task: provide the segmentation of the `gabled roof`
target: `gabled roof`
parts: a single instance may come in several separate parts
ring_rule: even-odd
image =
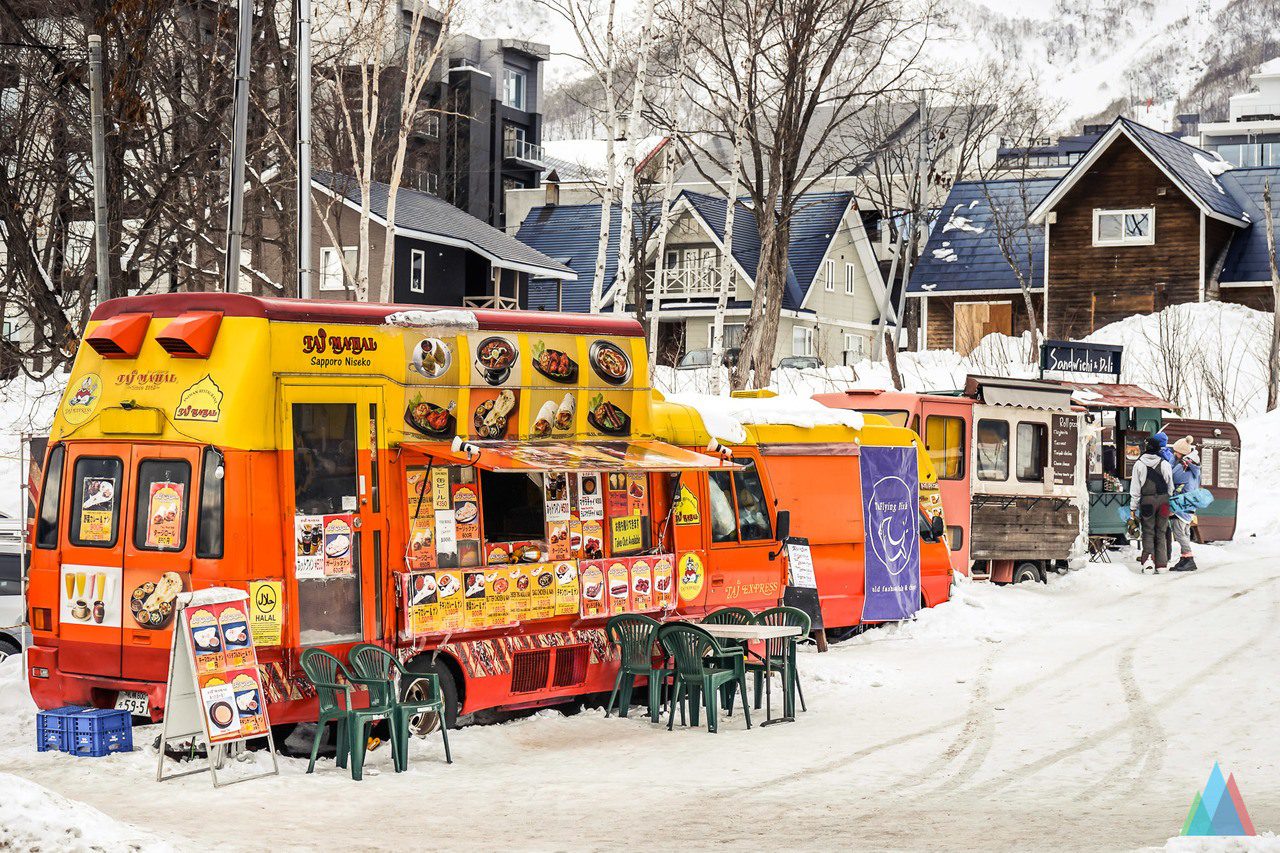
[[[999,212],[1001,227],[1010,231],[1010,244],[1019,263],[1025,269],[1028,255],[1032,260],[1027,275],[1037,290],[1043,283],[1043,228],[1025,222],[1026,213],[1039,204],[1056,183],[1055,177],[1020,180],[958,182],[952,189],[921,256],[911,274],[906,292],[913,295],[1020,290],[1019,281],[1000,246],[992,208]],[[1026,223],[1016,232],[1012,227],[1019,221]]]
[[[1269,178],[1272,188],[1272,214],[1276,224],[1276,231],[1280,234],[1280,167],[1237,168],[1225,173],[1221,179],[1235,197],[1242,201],[1245,213],[1254,225],[1233,235],[1220,277],[1221,282],[1270,282],[1263,198],[1265,183]]]
[[[1077,163],[1063,177],[1031,214],[1031,221],[1039,223],[1090,170],[1098,159],[1121,136],[1127,138],[1161,169],[1189,200],[1208,216],[1242,227],[1249,225],[1242,204],[1232,195],[1216,173],[1229,169],[1219,158],[1169,135],[1152,129],[1120,116]]]
[[[435,196],[402,186],[397,193],[395,227],[398,234],[439,244],[457,246],[471,250],[488,259],[494,266],[526,272],[534,276],[571,280],[577,277],[574,270],[511,236]],[[358,211],[362,203],[360,185],[353,177],[317,171],[313,173],[313,186],[340,199]],[[372,217],[381,225],[386,226],[389,185],[374,181],[370,188],[370,209]]]
[[[576,273],[578,279],[571,285],[559,286],[555,280],[536,278],[529,283],[528,307],[555,311],[561,303],[564,311],[585,312],[590,311],[590,295],[595,274],[601,211],[601,204],[539,206],[532,209],[526,217],[516,235],[521,241],[561,261]],[[616,274],[620,231],[621,207],[613,205],[605,272],[606,285]]]

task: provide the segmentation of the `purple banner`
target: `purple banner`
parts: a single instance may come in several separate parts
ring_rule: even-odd
[[[860,450],[860,466],[865,539],[865,597],[862,621],[889,621],[910,618],[920,607],[919,483],[915,447],[862,446]]]

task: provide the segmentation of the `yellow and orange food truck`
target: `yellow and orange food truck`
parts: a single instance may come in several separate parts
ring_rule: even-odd
[[[450,714],[560,702],[611,687],[618,660],[602,629],[610,614],[641,611],[659,618],[695,618],[726,603],[758,610],[779,603],[788,578],[777,552],[791,512],[808,530],[828,627],[861,621],[861,511],[856,473],[858,443],[915,448],[921,482],[934,474],[916,435],[870,416],[863,428],[758,426],[733,456],[700,452],[711,439],[695,410],[662,400],[650,387],[641,326],[629,318],[512,311],[436,309],[194,293],[117,299],[98,306],[88,326],[51,433],[33,532],[29,603],[33,640],[28,659],[31,692],[42,709],[71,704],[120,707],[156,719],[162,714],[175,600],[183,591],[218,586],[246,589],[261,678],[274,724],[314,719],[314,696],[297,662],[304,648],[322,647],[339,653],[359,641],[394,649],[411,668],[440,674]],[[945,546],[926,533],[921,545],[921,598],[929,605],[945,600],[950,576]]]

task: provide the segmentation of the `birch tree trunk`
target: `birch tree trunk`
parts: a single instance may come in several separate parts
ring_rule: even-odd
[[[1277,263],[1277,251],[1271,192],[1271,183],[1269,178],[1265,183],[1263,196],[1266,224],[1267,250],[1273,300],[1273,323],[1268,362],[1267,395],[1267,411],[1273,411],[1280,403],[1280,268]]]
[[[739,174],[742,164],[742,138],[745,131],[746,113],[746,101],[740,98],[735,107],[736,111],[729,172],[729,185],[727,193],[723,246],[717,277],[717,300],[712,329],[711,394],[719,396],[721,392],[721,370],[724,354],[724,324],[731,284],[734,280],[732,259],[734,222]],[[745,346],[740,349],[740,361],[745,354]]]
[[[643,107],[654,12],[654,0],[645,1],[630,104],[623,130],[624,153],[620,176],[621,184],[618,278],[618,293],[622,294],[623,304],[620,308],[615,294],[615,310],[624,310],[626,295],[633,291],[632,280],[638,272],[634,269],[633,224],[637,158],[636,145],[636,117]],[[643,299],[643,282],[638,282],[635,290],[638,299]]]
[[[602,310],[603,293],[611,225],[611,214],[613,202],[616,172],[615,153],[615,139],[617,135],[616,94],[614,90],[615,34],[616,0],[610,0],[608,7],[603,63],[596,73],[604,89],[606,116],[606,172],[601,189],[601,216],[598,236],[596,268],[592,286],[591,313],[596,314]],[[579,31],[578,35],[585,51],[588,45],[589,34]]]
[[[652,293],[652,305],[649,321],[649,345],[650,375],[651,383],[657,361],[658,335],[661,312],[661,298],[665,282],[665,252],[672,216],[671,212],[674,193],[675,161],[675,138],[669,137],[664,145],[664,185],[661,209],[657,232],[655,236],[656,248],[654,279]]]

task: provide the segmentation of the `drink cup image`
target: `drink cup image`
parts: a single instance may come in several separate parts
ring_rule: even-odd
[[[66,597],[69,602],[74,598],[74,593],[75,577],[73,572],[66,572],[64,576]]]
[[[76,572],[75,575],[76,599],[83,599],[87,577],[86,572]]]

